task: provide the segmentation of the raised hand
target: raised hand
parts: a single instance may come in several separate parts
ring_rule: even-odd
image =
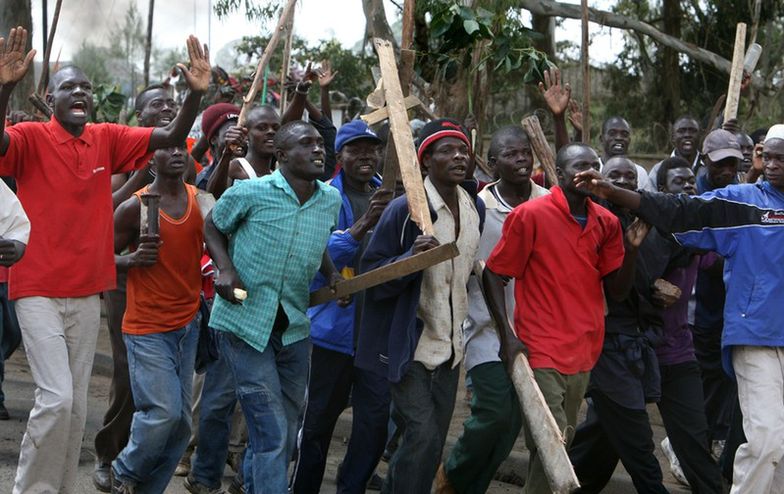
[[[585,190],[598,197],[603,199],[607,199],[607,194],[615,187],[612,183],[606,179],[597,171],[592,169],[575,174],[574,181],[577,188]]]
[[[541,93],[551,112],[555,116],[560,116],[564,114],[569,103],[571,95],[571,88],[569,84],[562,85],[560,70],[555,67],[544,72],[544,83],[540,82],[539,87]]]
[[[204,92],[208,89],[211,77],[211,68],[209,58],[209,51],[207,45],[202,45],[195,36],[190,35],[186,42],[188,52],[190,60],[190,69],[181,63],[177,64],[185,79],[191,91]]]
[[[571,124],[577,131],[582,132],[582,111],[580,106],[578,102],[571,98],[568,104],[569,114],[568,118]]]
[[[625,238],[629,246],[636,248],[638,248],[644,240],[649,232],[651,227],[648,223],[643,222],[641,219],[637,218],[627,229],[625,233]]]
[[[0,85],[4,85],[9,84],[14,85],[22,79],[26,73],[35,55],[36,51],[31,49],[25,56],[24,49],[27,42],[28,34],[27,30],[20,26],[11,30],[7,40],[0,36]]]
[[[331,84],[338,73],[338,71],[331,71],[331,65],[329,60],[322,61],[320,69],[318,73],[318,79],[320,87],[327,87]]]

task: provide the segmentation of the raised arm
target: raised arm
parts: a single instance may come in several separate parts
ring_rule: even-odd
[[[636,260],[639,248],[650,230],[650,226],[637,218],[627,229],[624,236],[624,244],[625,250],[623,262],[619,269],[607,275],[603,280],[606,293],[612,299],[616,301],[621,301],[627,298],[635,279],[636,264]]]
[[[247,129],[239,126],[233,126],[226,131],[224,146],[219,159],[214,170],[209,179],[206,188],[213,195],[217,201],[221,196],[231,184],[229,174],[230,164],[236,156],[244,154],[246,147],[247,133]]]
[[[566,110],[570,101],[571,95],[571,86],[567,83],[562,85],[560,69],[554,68],[544,72],[544,83],[540,82],[539,87],[541,93],[547,105],[553,116],[555,135],[556,152],[569,143],[569,139],[565,116]]]
[[[3,138],[0,142],[0,156],[5,155],[11,139],[5,132],[5,116],[7,112],[11,93],[15,86],[26,74],[37,51],[31,50],[25,54],[24,50],[27,42],[28,31],[20,26],[11,30],[7,39],[0,37],[0,134]]]
[[[208,46],[200,44],[199,39],[192,35],[187,39],[187,45],[190,61],[190,69],[183,64],[177,64],[189,87],[189,91],[176,117],[168,126],[154,129],[150,138],[149,150],[178,146],[184,142],[196,118],[202,96],[208,88],[211,75]]]

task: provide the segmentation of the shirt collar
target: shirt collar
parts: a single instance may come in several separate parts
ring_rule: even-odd
[[[269,175],[272,185],[282,190],[299,204],[299,199],[291,186],[278,168],[273,173]],[[326,187],[331,187],[318,180],[315,180],[314,192],[305,204],[300,204],[301,208],[310,204],[322,191]]]
[[[478,194],[485,204],[486,209],[495,209],[503,213],[509,213],[513,208],[497,199],[496,196],[498,192],[496,187],[500,180],[498,180],[486,185]],[[531,191],[528,201],[532,200],[545,195],[549,194],[549,191],[530,180],[531,186]]]
[[[436,213],[439,209],[447,207],[443,199],[440,195],[428,176],[425,179],[424,184],[426,192],[427,197],[431,207]]]
[[[79,139],[91,146],[93,141],[90,130],[90,124],[86,124],[82,134],[77,138],[67,131],[53,115],[50,119],[49,125],[53,136],[58,144],[62,144],[71,140]]]
[[[555,186],[550,189],[551,196],[555,204],[563,213],[576,222],[572,215],[566,198],[560,186]],[[599,206],[593,202],[590,198],[586,197],[586,214],[587,222],[583,232],[589,231],[592,227],[596,225],[596,221],[595,217],[599,214],[596,209]]]

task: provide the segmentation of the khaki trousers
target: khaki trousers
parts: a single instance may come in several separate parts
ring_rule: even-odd
[[[734,461],[732,494],[784,494],[784,421],[784,347],[734,346],[732,352],[732,361],[737,380],[739,401],[743,416],[743,429],[748,441],[738,448]]]
[[[13,494],[29,494],[50,493],[69,494],[74,492],[75,484],[86,417],[87,394],[100,323],[100,300],[98,295],[79,298],[62,298],[28,297],[16,300],[16,308],[26,353],[36,387],[35,400],[22,441]]]

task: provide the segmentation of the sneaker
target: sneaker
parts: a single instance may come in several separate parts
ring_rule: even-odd
[[[135,485],[123,482],[122,480],[115,477],[113,472],[110,468],[111,476],[111,494],[136,494]]]
[[[0,421],[5,421],[10,420],[10,415],[3,403],[0,403]]]
[[[669,461],[670,465],[670,470],[673,476],[677,481],[685,486],[689,486],[688,480],[686,479],[679,461],[672,448],[668,437],[665,437],[660,444],[663,452]]]
[[[384,478],[380,477],[375,471],[368,482],[366,486],[366,490],[377,491],[381,491],[383,486]]]
[[[96,489],[101,492],[110,493],[112,488],[111,473],[110,475],[111,465],[108,463],[96,462],[92,478],[93,484]]]
[[[177,465],[174,474],[175,476],[184,477],[189,474],[191,469],[190,456],[183,456]]]
[[[202,484],[197,481],[189,474],[183,481],[183,485],[187,491],[193,494],[224,494],[222,487],[212,489]]]
[[[246,494],[246,490],[242,482],[241,477],[237,475],[233,478],[228,490],[227,489],[228,494]]]

